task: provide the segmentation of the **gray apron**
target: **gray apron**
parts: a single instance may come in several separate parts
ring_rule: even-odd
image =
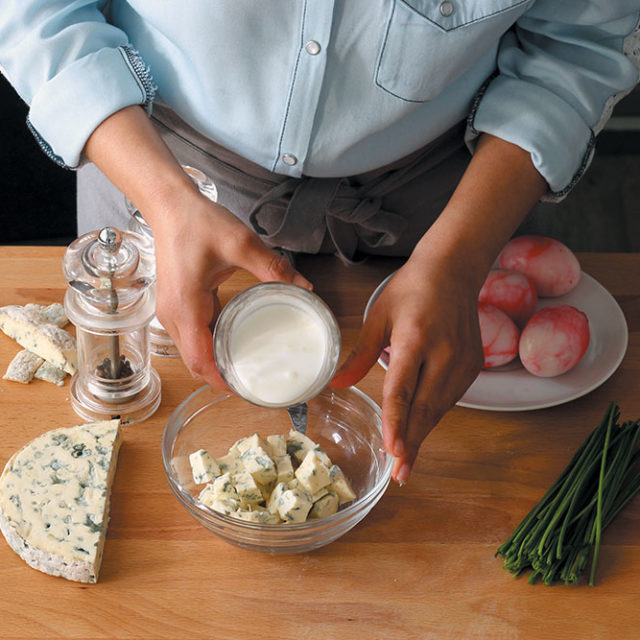
[[[223,148],[202,136],[185,123],[172,111],[160,104],[155,104],[152,121],[165,142],[181,164],[195,167],[210,177],[218,189],[218,201],[260,234],[267,245],[301,253],[335,253],[348,263],[357,261],[368,255],[407,256],[444,207],[458,183],[471,157],[463,142],[464,122],[458,125],[410,156],[377,170],[345,178],[292,178],[273,173]],[[78,171],[77,207],[79,235],[109,224],[122,229],[132,228],[124,197],[93,164],[87,164]]]

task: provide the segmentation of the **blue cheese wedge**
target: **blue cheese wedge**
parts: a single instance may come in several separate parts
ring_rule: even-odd
[[[2,379],[18,382],[23,384],[27,384],[31,382],[40,366],[44,363],[44,359],[24,349],[17,353],[10,363]]]
[[[30,566],[45,573],[75,581],[93,583],[97,581],[102,558],[109,516],[109,502],[121,439],[120,420],[110,420],[51,430],[37,437],[13,455],[0,476],[0,529],[12,549]]]
[[[71,374],[75,373],[77,366],[77,355],[75,338],[65,330],[51,323],[38,323],[40,317],[36,310],[29,311],[17,305],[10,305],[0,308],[0,329],[24,348],[39,356],[45,360]]]
[[[195,484],[203,484],[213,482],[216,477],[220,475],[220,470],[217,464],[206,450],[200,449],[189,455],[189,460],[192,471],[192,476]]]
[[[233,485],[241,501],[242,502],[248,504],[256,504],[263,501],[264,497],[260,488],[250,473],[244,470],[242,470],[232,475]]]

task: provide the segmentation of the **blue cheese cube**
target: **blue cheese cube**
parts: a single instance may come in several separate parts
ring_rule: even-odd
[[[209,505],[212,510],[225,515],[232,515],[237,512],[240,507],[240,503],[236,500],[230,499],[216,499]]]
[[[288,435],[286,443],[287,449],[287,453],[300,463],[302,462],[308,451],[318,448],[317,447],[316,443],[308,437],[298,432],[294,429],[291,429]]]
[[[232,449],[224,456],[214,459],[221,473],[236,473],[244,468],[240,459],[240,455],[238,451],[232,447]]]
[[[309,450],[299,467],[295,470],[295,476],[307,492],[313,495],[331,483],[330,469],[323,463],[321,458],[316,450]]]
[[[266,451],[270,450],[268,442],[257,433],[254,434],[246,438],[239,440],[235,445],[240,454],[244,454],[247,450],[260,448]]]
[[[342,471],[338,465],[333,465],[330,470],[330,474],[331,482],[329,486],[330,491],[335,492],[338,496],[340,505],[353,500],[356,498],[356,494]]]
[[[337,494],[333,492],[328,492],[321,498],[314,502],[309,514],[309,519],[316,519],[325,517],[337,512],[339,504],[339,499]]]
[[[288,485],[284,482],[279,482],[275,487],[271,493],[267,501],[267,509],[270,513],[274,514],[278,513],[278,502],[280,498],[285,491],[289,489]]]
[[[254,448],[245,449],[241,456],[241,460],[245,471],[251,474],[255,481],[261,485],[268,485],[276,480],[277,474],[274,462],[263,448],[258,446]]]
[[[195,484],[203,484],[211,482],[220,474],[220,470],[218,466],[207,451],[202,448],[189,455],[189,461],[191,466],[193,479]]]
[[[281,520],[277,514],[273,514],[266,510],[261,509],[255,510],[239,509],[230,515],[241,520],[263,524],[280,524]]]
[[[285,455],[273,457],[276,468],[276,482],[290,482],[294,477],[294,471],[290,455],[286,454]]]
[[[295,489],[286,489],[278,499],[278,513],[281,519],[287,523],[297,523],[306,521],[307,516],[312,506],[312,503],[307,494],[303,491]]]
[[[264,498],[261,490],[250,473],[245,470],[242,470],[235,473],[232,477],[234,487],[241,501],[250,504],[255,504],[261,502]]]
[[[238,494],[234,486],[232,475],[228,472],[217,477],[212,484],[214,494],[217,498],[238,500],[239,498]]]
[[[287,454],[287,444],[286,437],[281,434],[267,436],[267,441],[269,445],[271,457],[274,458],[283,456]]]

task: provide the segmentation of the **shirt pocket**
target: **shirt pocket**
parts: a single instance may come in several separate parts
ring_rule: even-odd
[[[501,37],[534,0],[394,0],[376,69],[376,85],[404,101],[425,102],[439,95],[446,86],[454,82],[477,61],[492,50],[496,50]]]

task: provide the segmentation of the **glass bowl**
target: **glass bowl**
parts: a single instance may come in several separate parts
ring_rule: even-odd
[[[215,458],[223,456],[238,439],[257,433],[263,436],[288,433],[293,427],[287,410],[260,407],[238,397],[204,386],[192,394],[175,409],[164,431],[162,445],[163,462],[170,487],[180,503],[202,525],[226,541],[246,549],[272,554],[289,554],[305,552],[327,545],[347,532],[365,517],[383,495],[390,481],[392,457],[383,449],[381,411],[378,405],[355,387],[339,390],[325,389],[309,402],[306,435],[317,443],[335,464],[339,465],[355,491],[357,499],[342,506],[334,515],[301,523],[267,524],[248,522],[219,513],[200,503],[197,498],[204,485],[194,484],[188,455],[199,449],[205,449]]]

